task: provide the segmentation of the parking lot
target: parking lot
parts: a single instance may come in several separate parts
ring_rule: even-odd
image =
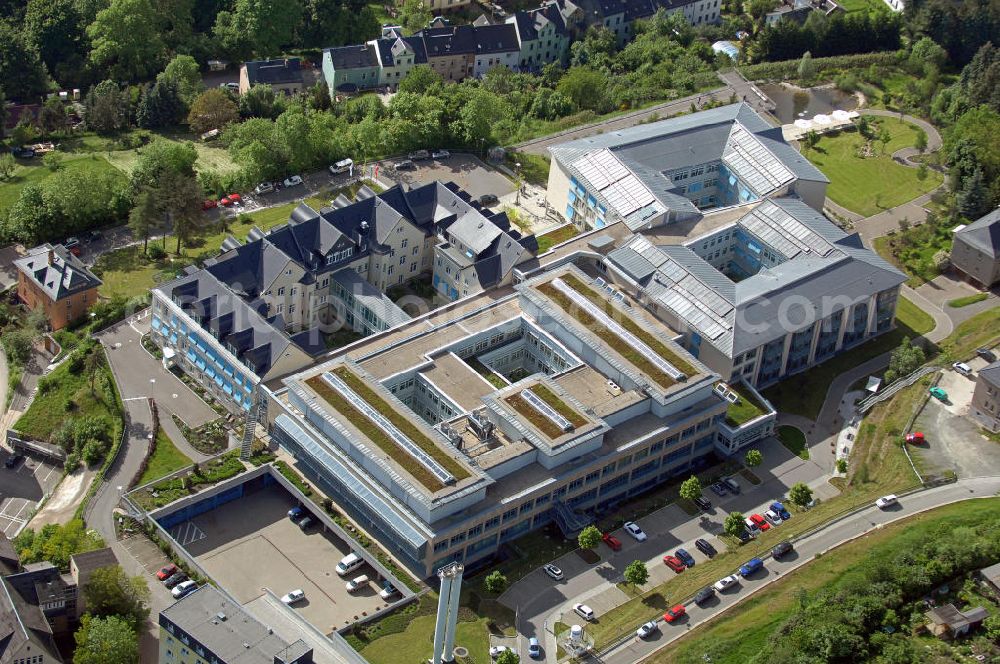
[[[387,179],[404,183],[410,186],[417,186],[439,180],[445,182],[452,181],[476,199],[485,194],[493,194],[499,198],[516,190],[515,184],[497,170],[488,167],[475,156],[462,153],[438,160],[429,159],[414,161],[412,167],[404,170],[395,170],[393,164],[399,162],[402,158],[393,159],[380,162],[379,179]]]
[[[366,565],[352,572],[345,579],[336,574],[335,565],[350,551],[347,545],[315,525],[304,532],[287,517],[287,511],[298,503],[281,487],[270,487],[229,503],[172,528],[171,533],[187,550],[216,582],[241,602],[247,603],[262,595],[265,587],[279,596],[296,589],[305,590],[305,599],[292,606],[314,626],[328,633],[388,604],[378,595],[377,574]],[[374,580],[362,591],[351,594],[346,591],[345,584],[350,579],[363,574]]]
[[[953,471],[960,477],[970,477],[1000,474],[1000,445],[985,438],[980,432],[980,426],[968,415],[975,386],[975,372],[986,365],[985,361],[978,357],[967,362],[973,370],[973,376],[964,376],[950,367],[942,372],[938,385],[948,393],[948,400],[943,402],[931,397],[914,422],[913,431],[923,432],[926,441],[923,445],[911,447],[921,473],[928,476],[938,476],[947,471]]]
[[[29,457],[21,460],[12,468],[6,468],[6,462],[12,453],[6,448],[0,447],[0,530],[9,538],[15,537],[21,530],[44,495],[52,491],[62,477],[62,469],[58,466]]]

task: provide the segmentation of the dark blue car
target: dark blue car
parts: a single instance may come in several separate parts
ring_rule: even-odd
[[[675,555],[678,558],[688,567],[693,567],[696,561],[685,549],[681,548],[681,549],[676,550]]]
[[[741,576],[745,578],[763,568],[764,565],[761,559],[756,557],[751,559],[746,563],[740,567],[739,572]]]
[[[299,506],[295,506],[288,511],[288,516],[292,521],[296,521],[303,517],[306,513],[303,507]]]
[[[788,510],[784,507],[782,503],[775,501],[770,505],[770,509],[774,510],[781,518],[783,520],[787,520],[791,518],[791,515]]]

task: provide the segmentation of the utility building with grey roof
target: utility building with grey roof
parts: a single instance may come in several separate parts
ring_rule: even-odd
[[[820,171],[782,139],[780,128],[772,127],[744,102],[559,144],[549,148],[552,158],[547,193],[549,206],[582,229],[600,228],[621,219],[634,231],[695,219],[713,210],[743,205],[770,197],[796,195],[817,210],[822,210],[828,180]]]
[[[682,335],[684,346],[704,363],[731,381],[741,380],[761,388],[833,357],[838,353],[892,329],[899,289],[906,276],[873,252],[863,247],[857,234],[848,235],[800,199],[768,199],[747,208],[741,217],[677,244],[666,244],[654,233],[636,235],[608,253],[605,261],[610,279],[635,296]]]

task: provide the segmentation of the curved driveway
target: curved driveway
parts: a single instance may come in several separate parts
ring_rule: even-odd
[[[955,483],[902,496],[896,508],[885,511],[870,507],[852,513],[795,542],[795,552],[780,561],[765,558],[765,569],[742,582],[737,590],[718,595],[704,609],[690,602],[686,605],[688,616],[682,625],[668,625],[660,622],[660,630],[652,639],[643,641],[633,636],[604,652],[600,660],[603,664],[631,664],[642,661],[660,649],[682,637],[693,629],[736,605],[781,576],[812,561],[815,555],[826,552],[840,545],[897,520],[947,504],[969,499],[993,497],[1000,491],[1000,477],[995,476],[960,480]]]

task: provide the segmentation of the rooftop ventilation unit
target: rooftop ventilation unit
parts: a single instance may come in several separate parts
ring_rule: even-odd
[[[574,427],[572,423],[534,393],[529,388],[525,388],[520,394],[521,398],[525,400],[529,405],[553,423],[561,430],[566,433],[573,431]]]
[[[494,423],[488,420],[484,413],[478,413],[474,411],[469,413],[469,429],[478,437],[480,441],[485,441],[489,439],[492,434]]]
[[[567,285],[559,278],[554,278],[551,284],[571,299],[575,304],[651,362],[659,369],[675,380],[685,380],[686,375],[664,359],[650,347],[615,321],[581,294]]]
[[[454,484],[457,480],[426,452],[417,445],[397,428],[385,417],[358,395],[343,381],[333,374],[327,372],[322,375],[325,381],[329,384],[351,404],[382,430],[399,446],[408,453],[435,476],[438,480],[447,485]]]

